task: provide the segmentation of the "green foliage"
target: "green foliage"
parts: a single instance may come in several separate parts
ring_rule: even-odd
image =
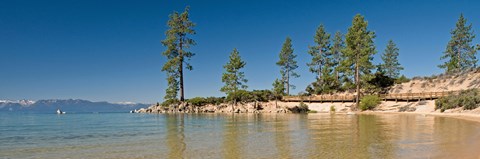
[[[282,81],[285,83],[286,93],[288,96],[290,88],[294,89],[295,87],[294,85],[290,84],[290,78],[296,78],[301,76],[294,72],[295,69],[298,68],[297,61],[294,59],[298,56],[293,53],[294,49],[292,48],[291,39],[287,37],[282,47],[282,49],[279,55],[279,60],[276,64],[281,67],[280,68],[280,72],[282,77]]]
[[[332,104],[330,107],[330,112],[335,112],[336,110],[334,106]]]
[[[389,41],[385,50],[384,54],[381,55],[381,58],[383,62],[383,64],[380,64],[380,68],[385,74],[387,76],[393,79],[398,78],[400,71],[404,69],[400,64],[398,60],[399,53],[399,49],[397,48],[395,42],[394,44],[393,40],[389,40]]]
[[[381,99],[378,96],[374,95],[367,95],[363,97],[362,96],[360,103],[360,108],[362,111],[366,110],[370,110],[374,109],[377,105],[381,103]]]
[[[405,83],[410,81],[411,80],[407,78],[407,77],[403,75],[399,77],[400,78],[395,79],[394,83],[397,84]]]
[[[250,91],[242,90],[238,90],[237,92],[229,94],[228,95],[226,98],[228,101],[240,102],[242,103],[255,102],[267,102],[274,99],[274,95],[273,94],[270,90],[256,90]]]
[[[337,31],[335,34],[333,41],[333,45],[331,49],[332,57],[332,63],[336,64],[335,65],[334,72],[335,82],[338,86],[335,88],[339,91],[343,91],[342,86],[344,86],[345,82],[348,82],[344,79],[348,79],[348,75],[347,77],[344,73],[345,71],[341,69],[340,63],[344,58],[343,51],[345,48],[344,40],[343,39],[343,35],[340,33],[342,32]]]
[[[339,63],[340,55],[343,43],[341,35],[338,31],[335,37],[335,49],[334,51],[330,45],[330,34],[326,33],[323,25],[320,25],[317,30],[314,39],[315,45],[308,48],[310,48],[308,52],[312,57],[311,62],[306,64],[309,68],[310,72],[316,74],[316,81],[309,85],[306,91],[312,94],[316,94],[331,93],[339,89],[340,84],[338,78],[338,72],[335,71],[335,69]]]
[[[468,110],[475,109],[480,105],[480,91],[477,89],[469,89],[471,90],[466,90],[462,91],[457,95],[452,95],[445,97],[440,98],[435,101],[435,110],[440,109],[441,111],[442,112],[446,110],[451,109],[462,107],[463,107],[464,110]]]
[[[393,85],[395,80],[395,79],[392,78],[386,75],[382,72],[376,72],[375,75],[375,77],[369,81],[367,82],[373,87],[369,87],[371,88],[370,93],[387,93],[389,87]]]
[[[248,86],[244,84],[249,80],[245,79],[245,77],[244,72],[240,71],[241,69],[245,67],[246,63],[242,60],[236,48],[235,48],[231,54],[229,58],[229,62],[225,65],[224,64],[225,71],[222,76],[222,82],[226,84],[222,87],[220,91],[225,92],[227,95],[227,100],[230,100],[237,101],[238,98],[234,96],[238,94],[237,91],[242,90],[248,88],[246,87]]]
[[[461,14],[456,24],[455,29],[451,31],[452,36],[450,40],[447,45],[446,49],[443,54],[444,55],[440,58],[441,60],[448,59],[444,64],[437,66],[447,71],[445,72],[456,72],[476,67],[477,60],[475,54],[476,56],[476,50],[474,45],[473,47],[472,40],[476,37],[472,29],[472,25],[466,25],[467,21],[463,16],[463,14]]]
[[[164,97],[164,99],[168,100],[175,99],[177,98],[179,89],[178,73],[174,71],[168,71],[167,74],[167,83],[168,85],[166,89],[166,93]]]
[[[203,106],[207,104],[206,101],[206,99],[202,97],[196,97],[189,99],[185,102],[187,102],[195,106]]]
[[[372,65],[373,56],[376,52],[375,47],[373,40],[375,37],[375,33],[367,29],[368,23],[361,14],[357,14],[354,18],[352,22],[352,26],[348,30],[346,37],[346,47],[343,53],[344,59],[341,63],[341,69],[344,70],[346,75],[351,77],[354,76],[357,95],[358,97],[361,93],[361,89],[362,85],[369,84],[366,82],[373,78],[371,71],[374,67],[373,63]]]
[[[232,92],[228,94],[227,95],[226,100],[229,101],[233,101],[234,103],[241,102],[250,102],[254,101],[252,93],[248,92],[250,91],[242,90],[237,90],[236,92]]]
[[[315,45],[313,46],[309,46],[309,48],[308,52],[312,57],[311,62],[306,64],[309,66],[309,71],[313,73],[316,73],[318,79],[319,78],[320,78],[322,74],[322,67],[326,67],[328,61],[329,63],[330,54],[331,56],[330,50],[331,46],[330,45],[330,34],[326,33],[323,25],[320,25],[317,29],[314,39]]]
[[[217,105],[221,104],[224,100],[226,98],[222,97],[209,97],[205,98],[201,97],[193,97],[195,98],[188,99],[187,102],[195,106],[203,106],[208,104]]]
[[[277,79],[276,78],[273,84],[272,83],[273,89],[272,93],[274,97],[274,99],[281,99],[284,94],[285,96],[285,88],[284,84],[281,80]]]
[[[268,102],[270,100],[274,99],[274,95],[272,91],[268,90],[254,90],[250,92],[252,95],[254,100],[260,102]]]
[[[180,102],[178,99],[174,98],[175,99],[168,99],[161,103],[161,106],[168,107],[173,106],[177,106],[181,103]]]
[[[162,70],[167,73],[167,80],[168,86],[166,90],[166,94],[164,98],[168,100],[176,98],[180,89],[180,93],[180,100],[184,100],[183,87],[183,75],[184,63],[187,70],[192,70],[192,66],[187,62],[195,54],[187,50],[191,47],[196,44],[194,40],[188,36],[196,34],[195,30],[193,30],[195,23],[191,22],[189,18],[189,7],[186,7],[184,13],[173,12],[169,17],[167,24],[169,28],[165,33],[166,37],[165,39],[161,41],[162,45],[167,48],[162,54],[167,58],[167,62],[163,65]]]
[[[208,97],[205,99],[207,104],[218,105],[219,105],[225,101],[225,97]]]

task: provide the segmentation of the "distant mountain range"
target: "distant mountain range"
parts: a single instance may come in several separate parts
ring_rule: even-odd
[[[68,113],[98,112],[127,112],[131,110],[137,109],[144,108],[149,106],[149,104],[144,104],[128,102],[117,103],[101,102],[94,102],[86,100],[76,99],[68,99],[64,100],[60,99],[50,99],[48,100],[40,100],[36,101],[28,100],[0,100],[0,112],[10,111],[15,112],[32,112],[51,113],[55,113],[56,110],[59,109]]]

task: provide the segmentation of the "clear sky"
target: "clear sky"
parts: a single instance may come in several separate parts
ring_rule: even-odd
[[[203,96],[221,96],[225,94],[220,93],[222,68],[233,48],[237,48],[247,64],[244,70],[248,81],[249,89],[270,89],[274,79],[280,76],[279,69],[275,64],[283,42],[287,36],[291,37],[299,65],[298,72],[302,77],[291,80],[297,87],[293,92],[303,91],[306,86],[314,80],[314,75],[308,72],[306,64],[311,59],[307,52],[307,46],[313,44],[313,36],[319,24],[324,24],[328,32],[332,34],[336,31],[346,32],[355,14],[360,13],[369,21],[369,29],[376,32],[375,42],[378,52],[373,62],[378,63],[387,41],[392,38],[400,50],[400,63],[406,68],[401,73],[409,77],[437,74],[443,72],[435,66],[441,63],[439,59],[450,37],[450,32],[462,12],[475,31],[480,31],[480,2],[473,0],[430,0],[337,0],[333,1],[299,0],[284,1],[280,0],[152,0],[117,0],[113,1],[101,0],[3,0],[0,7],[0,99],[60,99],[77,98],[95,101],[107,101],[114,102],[127,101],[153,103],[162,100],[166,86],[165,73],[160,71],[165,59],[160,53],[165,49],[160,43],[167,28],[166,24],[169,14],[176,10],[181,12],[188,4],[191,8],[191,20],[197,24],[197,35],[192,37],[199,44],[191,49],[196,55],[191,62],[195,70],[185,72],[185,83],[186,97]],[[474,40],[475,44],[480,42],[479,37]]]

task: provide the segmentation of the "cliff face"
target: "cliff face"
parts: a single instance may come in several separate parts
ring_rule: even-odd
[[[433,92],[454,91],[465,90],[475,88],[480,88],[480,69],[476,70],[466,71],[462,72],[453,74],[444,74],[436,75],[429,77],[415,77],[410,81],[405,83],[399,84],[394,85],[389,91],[389,93],[410,93]]]

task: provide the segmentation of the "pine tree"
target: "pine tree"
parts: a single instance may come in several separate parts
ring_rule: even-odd
[[[326,93],[330,93],[337,89],[338,85],[335,79],[335,74],[332,74],[335,68],[338,63],[334,57],[332,50],[331,52],[330,39],[330,34],[326,33],[323,25],[320,25],[317,30],[314,39],[315,45],[310,47],[308,52],[312,57],[311,62],[306,64],[309,68],[310,72],[315,73],[317,81],[313,83],[309,86],[314,88],[307,88],[307,90],[310,94],[314,93],[317,94]]]
[[[331,49],[332,54],[333,58],[332,59],[332,63],[336,66],[334,70],[335,78],[338,83],[340,83],[340,74],[343,72],[339,69],[339,65],[340,63],[343,59],[343,55],[342,51],[345,49],[345,45],[343,39],[343,34],[342,36],[341,32],[337,31],[335,34],[333,41],[333,45]]]
[[[361,14],[357,14],[354,18],[352,22],[352,26],[348,30],[346,37],[346,47],[343,53],[345,58],[341,64],[346,74],[350,76],[354,76],[354,78],[356,89],[356,107],[360,106],[359,105],[359,101],[361,93],[361,86],[368,83],[366,82],[373,78],[371,71],[374,67],[375,68],[371,61],[373,60],[373,56],[376,52],[373,40],[375,37],[375,33],[367,29],[368,23]]]
[[[439,65],[439,67],[446,70],[446,72],[455,72],[476,67],[477,60],[476,57],[476,51],[475,47],[471,44],[475,36],[472,29],[472,25],[466,25],[467,21],[463,16],[463,14],[461,14],[456,24],[456,28],[451,31],[452,36],[448,43],[445,51],[440,59],[442,60],[447,59],[447,61],[443,64]]]
[[[231,54],[229,58],[229,62],[225,65],[224,64],[225,71],[222,76],[222,82],[226,84],[219,90],[233,97],[233,101],[232,110],[234,110],[234,106],[235,106],[239,97],[237,97],[237,91],[247,89],[247,85],[246,84],[248,80],[246,79],[245,78],[245,74],[240,70],[245,67],[246,63],[246,62],[242,61],[242,60],[236,48],[235,48]]]
[[[175,99],[178,95],[178,91],[180,91],[180,101],[184,102],[184,83],[183,79],[184,65],[187,70],[191,70],[194,68],[187,62],[195,54],[187,50],[196,44],[194,40],[190,38],[190,35],[194,35],[196,32],[192,29],[195,25],[189,18],[189,7],[186,7],[184,13],[173,12],[169,17],[167,24],[169,28],[165,33],[166,34],[166,38],[160,42],[167,48],[162,54],[167,58],[167,62],[163,66],[162,71],[167,72],[167,77],[168,87],[166,91],[165,99]]]
[[[345,72],[348,72],[350,68],[343,67],[341,64],[345,59],[345,56],[343,52],[345,51],[345,43],[343,37],[344,37],[341,32],[337,31],[335,34],[333,41],[333,45],[331,50],[333,55],[333,60],[336,65],[334,72],[335,76],[335,80],[338,86],[337,90],[346,90],[354,88],[354,85],[350,78],[352,76]]]
[[[284,82],[280,81],[282,80],[276,79],[275,80],[273,84],[272,83],[273,88],[273,92],[272,90],[275,100],[275,104],[276,108],[278,107],[277,104],[278,99],[282,97],[285,93],[285,89]]]
[[[307,66],[309,66],[309,71],[316,74],[316,79],[321,79],[322,73],[322,67],[326,65],[326,64],[330,49],[330,34],[326,33],[323,25],[320,25],[317,29],[314,38],[315,45],[313,46],[309,46],[309,50],[308,52],[312,57],[311,63],[307,63]]]
[[[280,71],[282,76],[282,80],[285,84],[286,91],[286,95],[289,95],[289,92],[290,88],[294,89],[295,87],[294,85],[290,84],[290,78],[295,77],[295,78],[300,76],[295,72],[293,71],[298,67],[297,63],[295,59],[297,55],[294,55],[293,52],[294,51],[292,47],[291,40],[289,37],[287,37],[282,47],[282,49],[279,55],[279,60],[276,64],[280,67]]]
[[[384,54],[381,55],[381,58],[383,62],[383,64],[380,64],[380,68],[386,76],[391,78],[396,79],[399,77],[400,73],[400,71],[404,69],[400,64],[398,60],[399,53],[399,49],[397,48],[395,42],[394,44],[393,40],[389,40],[386,48]]]

